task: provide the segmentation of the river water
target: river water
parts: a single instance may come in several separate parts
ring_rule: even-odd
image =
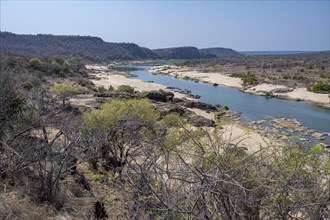
[[[330,132],[330,109],[323,108],[319,106],[297,101],[272,98],[267,98],[263,96],[254,95],[241,92],[238,89],[221,86],[214,86],[210,84],[199,82],[189,81],[172,77],[165,75],[154,75],[144,70],[138,70],[129,72],[134,75],[139,79],[149,81],[167,86],[176,87],[192,91],[192,94],[201,96],[200,101],[213,104],[227,105],[230,110],[241,112],[241,121],[248,123],[252,121],[260,120],[264,119],[268,116],[285,117],[291,119],[296,119],[304,126],[310,129],[313,129],[319,132]],[[141,66],[138,68],[147,68],[147,66]]]

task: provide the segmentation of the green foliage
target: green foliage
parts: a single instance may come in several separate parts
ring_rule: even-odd
[[[99,110],[94,110],[90,112],[84,112],[82,116],[82,121],[84,125],[83,130],[98,129],[104,131],[108,131],[112,130],[115,122],[122,119],[134,119],[146,123],[153,124],[157,121],[158,115],[154,111],[151,105],[148,101],[144,100],[126,100],[128,101],[113,100],[112,102],[103,104]]]
[[[306,77],[299,75],[301,74],[294,74],[293,78],[291,79],[296,80],[304,80],[305,78]]]
[[[63,77],[67,75],[66,74],[72,73],[73,72],[73,68],[72,65],[63,58],[61,57],[57,57],[55,58],[54,58],[51,64],[51,69],[53,73],[58,74]]]
[[[80,77],[79,79],[78,77],[78,84],[84,87],[86,87],[88,85],[92,85],[92,81],[91,83],[88,79]]]
[[[55,62],[60,65],[63,66],[65,62],[64,58],[60,57],[56,57],[54,58],[54,62]]]
[[[130,93],[134,93],[134,88],[128,85],[120,85],[116,90],[116,92],[123,92]]]
[[[167,93],[165,90],[161,89],[159,89],[159,92],[166,95]]]
[[[61,99],[63,103],[63,107],[65,105],[65,101],[71,96],[79,93],[79,89],[76,87],[68,83],[62,83],[55,85],[51,90],[51,91],[55,96],[57,98]]]
[[[107,67],[108,70],[111,70],[115,68],[117,66],[114,64],[109,64]]]
[[[258,81],[255,75],[249,72],[247,74],[243,73],[233,73],[230,75],[231,77],[240,78],[242,79],[244,85],[257,85],[258,83]]]
[[[183,118],[181,117],[176,113],[173,113],[166,115],[163,119],[162,121],[168,126],[173,127],[177,127],[181,126],[186,123],[185,122]]]
[[[330,84],[328,83],[321,82],[317,82],[307,88],[309,92],[310,91],[316,93],[330,93]]]
[[[186,80],[193,80],[195,79],[189,76],[184,76],[183,79]]]
[[[20,84],[22,88],[27,89],[25,90],[30,90],[34,88],[34,84],[29,81],[25,81]]]
[[[272,97],[273,96],[272,92],[267,91],[265,94],[265,97],[268,98]]]
[[[98,92],[103,93],[107,91],[107,89],[103,86],[98,86],[97,89]]]
[[[42,69],[42,68],[44,64],[39,58],[31,58],[29,61],[29,65],[34,68],[37,69]]]
[[[79,89],[71,84],[67,83],[61,83],[56,85],[51,89],[51,91],[55,96],[72,95],[79,93]]]

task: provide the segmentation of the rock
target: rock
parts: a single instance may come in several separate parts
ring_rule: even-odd
[[[201,116],[193,115],[195,116],[190,117],[188,120],[188,122],[197,127],[215,127],[216,125],[215,121],[208,119],[205,118]]]
[[[218,110],[218,108],[216,106],[209,104],[201,102],[189,101],[187,101],[183,103],[183,106],[189,108],[195,108],[203,110],[207,110],[211,112],[214,112]]]
[[[216,83],[214,83],[213,86],[218,86],[218,84]]]
[[[129,99],[136,98],[137,96],[136,94],[123,92],[105,92],[103,93],[96,93],[95,92],[94,97],[105,98],[112,98]]]
[[[171,92],[165,92],[165,93],[157,91],[149,91],[148,93],[147,91],[146,97],[149,99],[156,101],[164,102],[171,101],[173,100],[174,94]]]
[[[277,88],[272,90],[269,92],[276,93],[285,93],[293,91],[293,89],[291,88]]]
[[[181,115],[185,114],[185,109],[180,106],[173,104],[157,104],[155,107],[157,112],[159,112],[162,117],[163,117],[171,113],[176,113],[181,116]]]

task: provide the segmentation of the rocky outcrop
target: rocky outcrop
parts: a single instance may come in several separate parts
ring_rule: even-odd
[[[186,101],[182,104],[184,107],[191,108],[195,108],[207,111],[212,112],[218,111],[219,106],[217,106],[210,104],[201,102],[191,101]]]
[[[171,113],[176,113],[181,116],[185,114],[185,112],[184,108],[178,105],[169,103],[165,103],[163,104],[159,104],[155,105],[155,110],[160,113],[161,116],[163,117]]]
[[[188,118],[188,122],[194,126],[199,127],[215,127],[216,125],[215,121],[205,118],[201,116],[195,115],[192,116]]]
[[[105,98],[113,98],[124,99],[128,99],[137,98],[138,96],[138,95],[133,93],[119,92],[105,92],[103,93],[96,93],[95,92],[94,97]]]
[[[172,101],[174,97],[174,94],[171,92],[167,92],[163,91],[165,92],[153,91],[151,91],[146,93],[146,96],[148,99],[160,102],[165,102]]]

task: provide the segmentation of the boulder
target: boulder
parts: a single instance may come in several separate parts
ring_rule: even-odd
[[[197,127],[215,127],[216,125],[215,121],[208,119],[205,118],[201,116],[193,115],[195,116],[190,117],[188,120],[189,123]]]
[[[184,107],[191,108],[195,108],[203,110],[208,110],[206,111],[214,112],[218,110],[219,109],[215,106],[211,104],[201,102],[191,101],[185,101],[183,104]]]
[[[173,100],[174,94],[171,92],[164,92],[154,91],[151,91],[147,92],[146,96],[148,99],[160,102],[164,102],[171,101]]]
[[[157,112],[159,112],[162,117],[163,117],[171,113],[176,113],[181,116],[184,114],[185,114],[185,110],[181,106],[173,104],[157,104],[155,107]]]

